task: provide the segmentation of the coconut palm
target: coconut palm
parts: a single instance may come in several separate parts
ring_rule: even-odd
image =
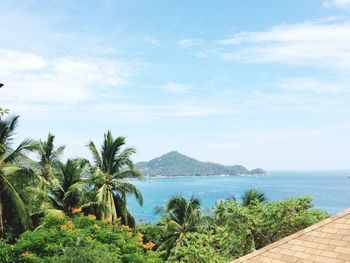
[[[254,202],[258,202],[265,203],[267,200],[265,193],[262,192],[256,188],[251,188],[251,189],[245,192],[241,197],[243,206],[246,206],[254,204]]]
[[[36,155],[38,160],[37,162],[31,162],[31,168],[36,172],[37,180],[33,185],[26,188],[26,192],[23,196],[27,204],[27,209],[31,214],[34,225],[39,223],[41,218],[43,217],[48,209],[53,209],[57,208],[52,199],[52,193],[57,190],[57,186],[59,186],[60,182],[55,175],[56,171],[59,167],[59,158],[62,154],[66,146],[55,147],[54,143],[55,137],[53,134],[49,133],[46,140],[39,140],[33,143],[33,151]]]
[[[31,226],[31,218],[21,197],[19,191],[18,186],[23,188],[30,179],[34,178],[34,174],[28,167],[28,163],[29,159],[26,155],[29,151],[33,150],[33,146],[32,141],[27,139],[21,142],[16,148],[12,148],[13,142],[13,136],[18,123],[19,116],[4,118],[0,116],[0,236],[3,236],[5,227],[6,224],[18,220],[23,230],[29,229]]]
[[[205,226],[207,221],[205,217],[201,214],[201,202],[199,198],[194,196],[188,199],[181,195],[175,195],[168,200],[164,207],[156,207],[156,213],[161,214],[164,227],[165,240],[158,249],[166,249],[167,253],[166,252],[165,259],[170,255],[170,251],[177,243],[181,243],[183,239],[188,232],[194,232],[201,228]]]
[[[92,141],[87,145],[93,155],[94,163],[91,170],[93,176],[91,181],[96,192],[95,201],[99,204],[99,208],[96,214],[102,219],[106,219],[113,222],[120,218],[123,224],[124,224],[134,227],[135,221],[127,206],[127,195],[130,194],[134,195],[139,204],[143,206],[143,198],[141,193],[133,184],[128,181],[129,178],[143,179],[142,173],[135,168],[133,163],[130,159],[131,155],[135,153],[135,149],[130,147],[122,148],[125,144],[125,137],[120,137],[114,138],[109,130],[104,136],[104,140],[100,152]]]
[[[43,179],[47,182],[49,182],[52,178],[53,172],[53,168],[54,166],[59,160],[60,155],[62,154],[65,148],[65,146],[60,146],[56,148],[54,145],[54,141],[55,137],[53,134],[49,133],[46,141],[40,140],[35,144],[35,151],[37,154],[39,158],[39,162],[38,163],[40,172],[39,172]]]
[[[48,192],[49,198],[54,209],[61,210],[67,214],[71,214],[73,208],[77,208],[83,205],[85,200],[83,200],[85,187],[85,183],[82,177],[85,172],[86,172],[87,164],[84,160],[77,159],[75,160],[68,159],[65,163],[58,162],[54,175],[56,179],[53,181],[51,189]]]

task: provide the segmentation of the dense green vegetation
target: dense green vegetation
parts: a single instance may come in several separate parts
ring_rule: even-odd
[[[251,201],[248,205],[234,199],[223,201],[218,201],[210,216],[201,214],[197,198],[185,199],[179,195],[170,199],[166,205],[163,218],[155,225],[142,225],[138,228],[144,235],[145,240],[152,240],[159,251],[167,251],[162,256],[170,262],[228,262],[280,239],[328,217],[328,213],[318,210],[313,210],[311,198],[305,196],[295,199],[290,198],[282,201],[266,202],[261,202],[253,197],[255,191],[249,191],[243,196]],[[248,193],[253,193],[251,197],[247,197]]]
[[[69,159],[63,162],[61,158],[65,146],[55,146],[55,136],[49,133],[46,139],[37,141],[26,139],[14,147],[14,137],[19,117],[4,116],[0,117],[0,262],[8,263],[17,262],[152,262],[227,262],[268,244],[326,218],[328,214],[322,211],[312,209],[312,203],[309,197],[269,202],[264,194],[257,189],[248,190],[239,200],[235,198],[219,201],[211,211],[203,213],[200,200],[194,196],[187,198],[181,195],[172,196],[162,207],[157,207],[155,212],[162,216],[156,224],[136,224],[127,204],[128,196],[133,195],[141,206],[144,201],[141,192],[132,184],[130,178],[143,179],[142,173],[136,169],[131,159],[134,149],[125,146],[125,137],[112,137],[111,131],[106,133],[100,150],[92,141],[87,146],[92,154],[93,163],[84,158]]]
[[[84,216],[77,214],[70,217],[65,216],[63,213],[51,213],[42,220],[40,227],[32,231],[28,231],[22,234],[15,244],[0,242],[0,262],[69,262],[93,263],[98,262],[162,262],[159,253],[151,251],[148,245],[143,243],[142,236],[136,234],[131,228],[124,226],[119,222],[110,223],[108,220],[96,220],[96,217],[92,215]]]
[[[147,176],[153,177],[158,176],[202,176],[223,175],[221,174],[230,175],[236,175],[261,174],[266,174],[266,172],[259,168],[250,171],[243,166],[239,165],[230,166],[226,166],[219,164],[208,162],[202,162],[182,154],[176,151],[173,151],[151,160],[147,162],[140,162],[135,165],[139,169]]]

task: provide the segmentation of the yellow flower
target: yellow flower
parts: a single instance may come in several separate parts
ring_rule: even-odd
[[[150,250],[156,245],[152,242],[151,241],[147,242],[147,243],[143,245],[144,249],[148,249],[147,250],[149,249]]]

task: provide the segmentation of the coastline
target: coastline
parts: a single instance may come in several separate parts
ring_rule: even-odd
[[[267,176],[270,174],[268,173],[264,174],[244,174],[228,175],[224,174],[220,175],[197,175],[189,176],[191,175],[183,176],[168,176],[164,175],[150,176],[145,175],[144,178],[145,179],[165,179],[184,178],[193,178],[212,177],[252,177],[263,176]]]

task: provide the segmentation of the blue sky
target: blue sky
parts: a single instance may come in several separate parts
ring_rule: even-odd
[[[137,147],[136,161],[150,159],[174,149],[199,159],[229,164],[243,164],[249,168],[260,167],[268,169],[350,169],[350,0],[236,1],[137,1],[11,1],[1,0],[0,5],[0,81],[6,85],[0,92],[0,105],[22,116],[18,133],[19,137],[44,138],[49,131],[55,134],[59,143],[67,145],[66,157],[90,156],[85,146],[91,138],[99,144],[108,128],[116,135],[127,135],[129,145]]]

